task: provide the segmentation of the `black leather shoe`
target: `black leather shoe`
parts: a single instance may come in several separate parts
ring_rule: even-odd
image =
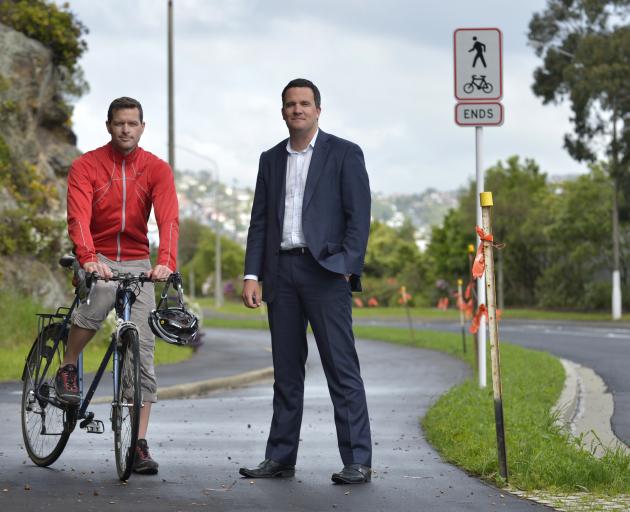
[[[267,459],[259,464],[257,468],[245,468],[243,467],[239,469],[239,473],[243,476],[250,478],[276,478],[274,477],[282,478],[293,477],[295,473],[295,465],[288,465],[279,463],[271,459]]]
[[[360,464],[348,464],[350,465],[345,465],[341,471],[332,475],[332,481],[337,484],[358,484],[370,482],[371,478],[371,467]]]

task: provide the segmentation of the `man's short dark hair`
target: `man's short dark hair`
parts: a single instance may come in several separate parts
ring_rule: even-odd
[[[128,97],[121,97],[112,101],[108,109],[107,116],[107,120],[109,124],[112,120],[114,111],[125,109],[132,109],[137,108],[139,112],[139,116],[141,124],[143,121],[143,110],[141,105],[139,101],[135,99]]]
[[[289,88],[304,87],[310,88],[313,92],[316,107],[320,109],[321,103],[321,95],[319,90],[315,84],[310,81],[306,79],[300,78],[296,78],[298,79],[291,80],[285,87],[282,92],[282,102],[284,106],[285,93]]]

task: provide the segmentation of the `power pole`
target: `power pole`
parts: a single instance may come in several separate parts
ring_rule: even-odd
[[[620,236],[619,223],[618,200],[618,182],[619,170],[618,151],[617,128],[617,116],[616,109],[613,113],[612,124],[613,135],[612,152],[612,163],[613,167],[611,175],[613,188],[612,207],[612,221],[613,255],[612,286],[612,320],[621,320],[622,316],[622,298],[620,268]]]
[[[174,127],[174,103],[173,99],[174,93],[173,66],[173,0],[168,0],[168,79],[167,77],[168,85],[168,162],[174,172],[175,168],[175,150]]]

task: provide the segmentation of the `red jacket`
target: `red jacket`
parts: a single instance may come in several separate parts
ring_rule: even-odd
[[[97,261],[96,253],[100,253],[112,260],[119,261],[149,259],[149,247],[147,223],[153,205],[158,226],[160,240],[157,264],[165,265],[175,272],[176,265],[179,229],[178,202],[175,189],[173,173],[167,163],[139,147],[126,156],[116,151],[110,144],[86,153],[73,162],[68,177],[67,218],[69,235],[74,245],[76,254],[81,265],[91,261]]]

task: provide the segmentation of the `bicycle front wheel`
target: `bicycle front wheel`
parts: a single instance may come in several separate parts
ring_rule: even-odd
[[[120,363],[117,378],[118,392],[114,399],[112,411],[112,418],[114,431],[115,455],[118,475],[121,480],[127,480],[130,476],[135,458],[135,453],[138,436],[139,423],[141,406],[140,369],[140,355],[138,334],[135,329],[128,329],[122,335],[122,346],[120,350]]]
[[[463,87],[463,91],[467,94],[469,94],[473,92],[473,84],[471,83],[465,83]]]
[[[66,340],[64,335],[55,348],[54,341],[61,324],[50,324],[42,329],[29,352],[22,376],[23,384],[21,407],[21,420],[24,445],[31,460],[39,466],[48,466],[57,460],[63,451],[76,423],[76,408],[68,408],[57,400],[54,387],[54,379],[63,359],[63,354]]]

